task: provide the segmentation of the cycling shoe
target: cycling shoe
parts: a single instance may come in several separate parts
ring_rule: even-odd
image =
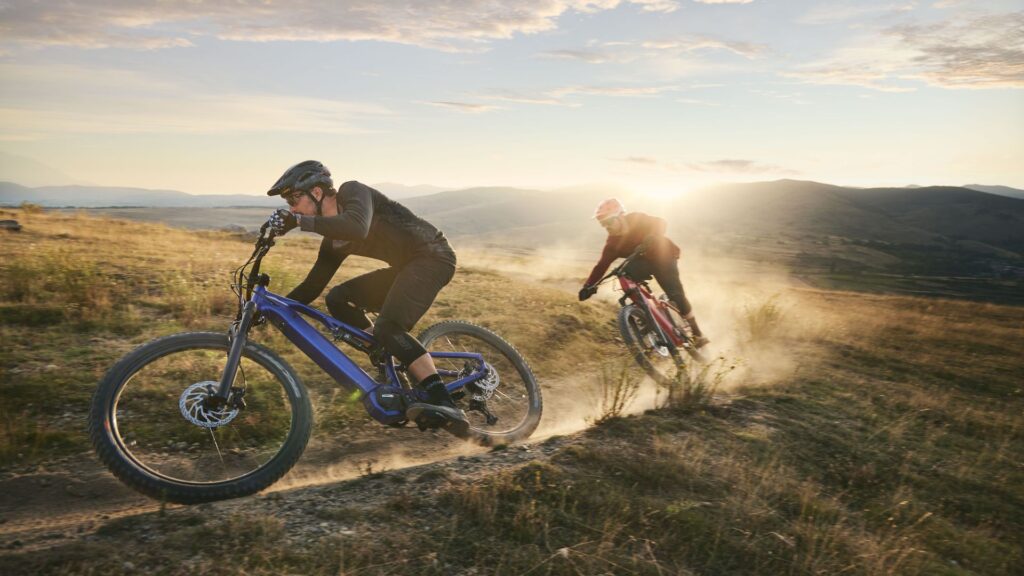
[[[469,423],[463,411],[453,407],[418,402],[410,405],[406,411],[407,418],[416,423],[420,430],[440,428],[458,437],[465,437],[469,430]]]

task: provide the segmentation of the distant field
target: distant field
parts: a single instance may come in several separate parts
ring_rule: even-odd
[[[685,253],[680,268],[694,277],[701,277],[701,263],[708,260],[733,260],[741,265],[781,267],[808,284],[819,288],[964,299],[1024,306],[1024,267],[1013,268],[1001,277],[994,277],[988,259],[954,245],[945,249],[941,246],[902,245],[821,235],[743,236],[733,234],[703,235],[684,231],[675,237]],[[584,239],[571,237],[556,241],[539,241],[533,229],[462,235],[448,233],[457,248],[506,262],[530,256],[561,260],[581,278],[600,253],[600,237]],[[214,230],[245,228],[252,231],[265,222],[271,210],[264,208],[116,208],[63,210],[143,222],[161,223],[180,228]],[[993,254],[1019,264],[1019,259],[1011,253]],[[435,223],[443,230],[450,230],[442,215]]]
[[[177,227],[193,229],[219,230],[228,227],[239,226],[249,229],[256,229],[266,221],[274,209],[266,208],[240,207],[236,208],[141,208],[132,208],[61,209],[60,212],[102,215],[122,219],[145,222],[162,223]]]

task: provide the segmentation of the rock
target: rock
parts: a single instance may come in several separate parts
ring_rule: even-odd
[[[6,219],[4,220],[0,220],[0,229],[6,230],[14,232],[20,232],[22,229],[22,227],[16,220]]]

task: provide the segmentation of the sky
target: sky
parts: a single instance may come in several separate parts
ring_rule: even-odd
[[[288,166],[308,158],[325,162],[337,179],[457,188],[487,185],[551,189],[582,184],[614,184],[636,192],[669,195],[711,183],[795,178],[856,186],[998,184],[1024,188],[1024,0],[631,0],[455,0],[254,1],[0,0],[0,179],[20,178],[25,185],[81,183],[179,190],[192,193],[264,193]]]

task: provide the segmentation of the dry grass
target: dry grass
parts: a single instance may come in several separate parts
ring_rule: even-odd
[[[637,398],[640,388],[641,378],[631,358],[625,357],[614,363],[605,363],[602,367],[600,379],[598,405],[598,414],[593,420],[593,424],[598,425],[622,416],[633,401]]]
[[[75,574],[125,572],[116,550],[128,548],[136,562],[166,573],[451,574],[893,574],[1011,575],[1024,565],[1024,418],[1022,308],[973,303],[792,289],[767,305],[749,307],[752,328],[744,333],[741,309],[733,334],[746,363],[742,372],[725,360],[710,365],[701,380],[709,391],[729,380],[730,399],[655,410],[639,416],[608,418],[547,460],[444,490],[439,499],[423,499],[403,484],[371,514],[345,509],[310,512],[351,521],[354,534],[288,543],[274,518],[240,517],[190,524],[146,517],[163,541],[133,543],[132,530],[42,553],[0,558],[0,571]],[[475,318],[498,329],[523,349],[539,372],[570,371],[581,362],[618,355],[607,307],[577,305],[560,292],[518,284],[487,269],[465,267],[431,312],[431,318]],[[85,374],[69,383],[67,399],[81,400],[100,367],[125,351],[126,341],[98,323],[69,328],[62,317],[54,328],[3,323],[4,418],[31,423],[46,415],[45,401],[30,392],[52,374],[44,366],[59,362]],[[139,272],[175,266],[195,286],[224,275],[203,271],[241,261],[249,246],[226,236],[210,235],[200,247],[184,232],[159,228],[166,238],[148,238],[128,256],[90,261],[104,274],[119,268],[134,280],[131,295],[149,294],[153,304],[110,306],[138,325],[129,339],[136,342],[189,325],[222,325],[222,319],[202,316],[208,305],[174,305],[159,283],[142,283]],[[4,238],[6,253],[23,253],[30,242],[46,248],[64,226],[87,246],[112,227],[153,236],[154,227],[43,215],[33,215],[38,230]],[[315,247],[310,241],[284,245],[271,264],[274,277],[301,277]],[[783,353],[792,365],[768,386],[750,386],[758,370]],[[610,374],[608,412],[618,412],[630,393],[617,372]],[[289,358],[315,390],[330,390],[311,368]],[[225,548],[214,535],[227,532],[251,543],[242,549]],[[282,343],[268,331],[259,337],[279,350]],[[411,520],[409,511],[423,509],[431,521]],[[9,439],[25,428],[16,423],[4,431]],[[172,255],[157,246],[177,245]],[[91,343],[98,335],[111,345]]]
[[[42,458],[88,449],[82,425],[63,431],[56,418],[70,411],[83,422],[89,396],[106,369],[131,348],[162,335],[189,330],[225,331],[237,310],[229,274],[251,254],[252,240],[228,233],[189,231],[156,224],[125,221],[73,213],[21,212],[14,214],[26,227],[22,232],[0,234],[0,249],[6,256],[0,263],[0,376],[0,403],[8,416],[0,438],[0,465],[34,462]],[[538,377],[545,380],[571,373],[579,359],[604,356],[620,350],[612,335],[610,311],[576,303],[557,290],[524,283],[462,261],[457,275],[415,330],[445,319],[469,320],[495,329],[526,356]],[[296,370],[315,396],[316,433],[328,437],[368,421],[362,407],[275,330],[265,327],[254,333],[254,339],[280,353]],[[317,238],[290,236],[281,240],[264,262],[264,270],[272,276],[271,290],[285,293],[300,282],[316,258]],[[331,284],[379,268],[382,263],[356,257],[348,259]],[[368,361],[356,353],[354,360],[369,369]]]

